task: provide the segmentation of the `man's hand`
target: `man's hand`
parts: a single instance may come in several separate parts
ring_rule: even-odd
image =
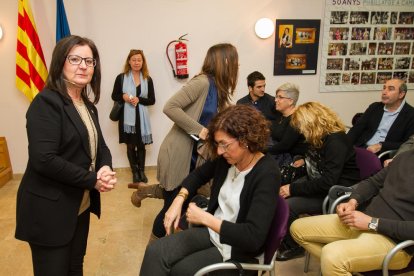
[[[379,152],[382,148],[382,144],[378,143],[379,144],[375,144],[367,147],[367,150],[372,152],[375,153]]]
[[[352,211],[356,210],[357,205],[358,205],[356,200],[354,199],[352,199],[348,201],[349,202],[339,204],[337,207],[337,213],[340,217],[346,213],[352,212]]]
[[[384,161],[384,167],[386,167],[393,161],[392,157],[391,159],[388,159]]]
[[[368,230],[368,225],[371,221],[372,217],[369,216],[359,211],[356,211],[357,203],[356,199],[352,199],[348,201],[348,202],[340,204],[337,207],[337,213],[342,223],[350,227],[353,227],[360,230]]]
[[[351,212],[344,214],[343,215],[339,217],[342,222],[343,223],[348,226],[351,227],[355,228],[359,230],[368,230],[368,225],[371,221],[372,219],[373,218],[359,211],[351,211]]]

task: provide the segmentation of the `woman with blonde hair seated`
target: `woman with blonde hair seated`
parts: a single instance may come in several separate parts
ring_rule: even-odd
[[[292,115],[291,121],[291,125],[303,134],[309,146],[308,150],[303,161],[306,167],[307,175],[303,178],[281,187],[279,194],[287,199],[290,210],[289,225],[301,215],[306,214],[312,215],[322,213],[322,203],[330,188],[334,185],[351,186],[359,181],[359,170],[356,164],[355,156],[355,152],[345,133],[345,127],[336,113],[329,108],[317,102],[309,102],[300,105]],[[277,260],[284,261],[302,256],[304,251],[292,238],[288,232],[284,239],[281,248],[278,253]]]

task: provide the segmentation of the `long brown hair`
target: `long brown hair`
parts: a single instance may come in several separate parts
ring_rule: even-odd
[[[141,50],[131,49],[128,55],[124,65],[123,73],[125,74],[131,71],[131,67],[129,63],[131,57],[135,55],[141,55],[143,62],[141,71],[144,79],[147,79],[149,76],[149,72],[145,56],[144,55],[143,50]]]
[[[60,40],[56,45],[53,51],[49,72],[46,82],[46,87],[57,92],[67,99],[71,99],[68,93],[66,84],[64,80],[63,69],[67,56],[73,47],[78,45],[83,46],[88,45],[92,52],[93,57],[96,61],[96,65],[94,68],[94,72],[90,84],[84,87],[81,92],[81,96],[84,101],[90,102],[88,95],[88,86],[94,95],[94,104],[98,103],[100,96],[101,74],[101,67],[99,54],[96,46],[93,41],[87,38],[71,35]]]
[[[226,43],[222,43],[210,47],[205,57],[201,72],[213,78],[218,91],[218,109],[221,110],[228,106],[237,84],[239,64],[238,63],[238,54],[236,49],[233,45]]]

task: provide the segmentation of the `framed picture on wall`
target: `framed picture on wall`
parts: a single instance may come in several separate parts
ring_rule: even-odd
[[[317,73],[318,50],[319,44],[320,20],[276,20],[275,52],[274,61],[274,75],[313,75]]]

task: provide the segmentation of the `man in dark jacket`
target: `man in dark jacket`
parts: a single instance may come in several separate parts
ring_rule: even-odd
[[[376,102],[370,105],[364,114],[350,130],[348,136],[354,146],[365,147],[370,151],[374,153],[380,153],[384,151],[398,149],[400,145],[406,141],[414,132],[414,108],[405,101],[405,97],[407,92],[407,86],[402,79],[391,79],[386,82],[383,89],[381,97],[381,102]]]
[[[275,98],[269,94],[265,93],[265,89],[266,85],[265,78],[263,74],[257,71],[254,71],[248,75],[247,79],[247,83],[249,92],[249,94],[242,98],[237,101],[237,104],[243,104],[250,105],[261,111],[267,120],[272,121],[280,118],[281,114],[275,110]]]

